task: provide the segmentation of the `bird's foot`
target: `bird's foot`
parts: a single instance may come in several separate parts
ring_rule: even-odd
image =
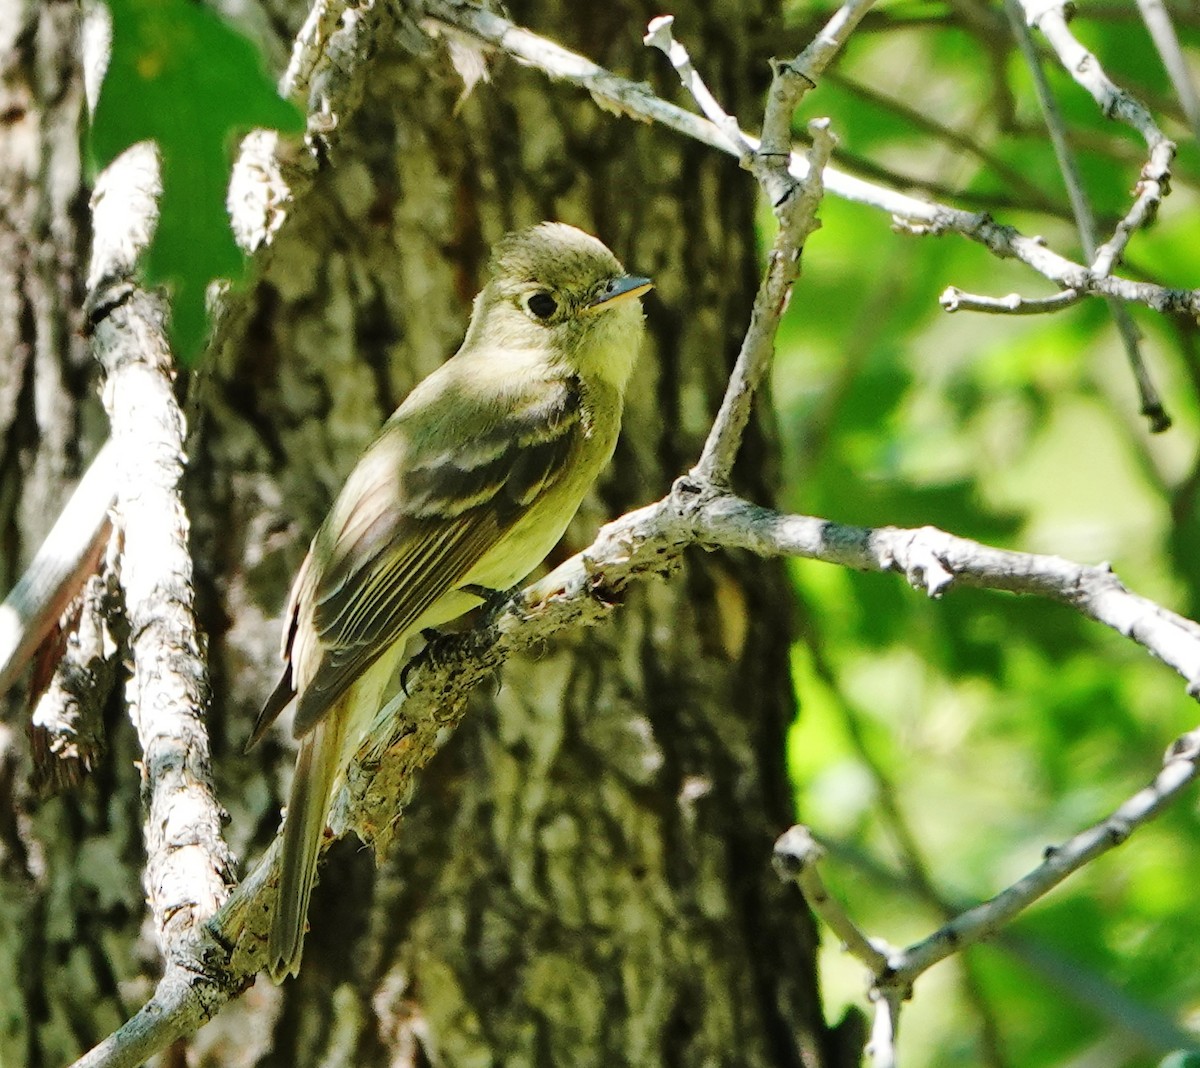
[[[409,696],[408,682],[413,671],[419,667],[424,666],[434,669],[441,667],[447,660],[452,647],[458,637],[454,634],[445,634],[434,628],[425,628],[420,633],[426,644],[402,667],[400,677],[401,687],[406,697]]]
[[[522,588],[520,584],[504,590],[499,590],[476,584],[471,584],[461,587],[462,591],[478,598],[483,602],[482,607],[485,622],[490,625],[494,620],[513,600],[518,598]]]

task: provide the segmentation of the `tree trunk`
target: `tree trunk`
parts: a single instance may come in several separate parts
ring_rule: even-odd
[[[0,361],[0,590],[8,590],[50,528],[75,477],[103,440],[107,431],[95,389],[98,376],[86,348],[82,312],[87,236],[87,192],[82,179],[80,151],[84,96],[80,64],[80,10],[75,0],[0,0]],[[25,693],[6,697],[0,737],[0,970],[0,1065],[61,1065],[120,1023],[153,985],[137,941],[144,914],[135,750],[118,706],[110,705],[107,749],[96,772],[76,794],[41,799],[32,792]]]
[[[814,930],[799,899],[770,872],[771,842],[793,817],[783,747],[792,713],[787,580],[781,564],[738,555],[695,555],[669,582],[635,590],[608,629],[577,634],[530,659],[513,660],[425,773],[382,868],[352,840],[331,849],[314,896],[302,975],[278,991],[263,979],[193,1040],[200,1064],[675,1065],[833,1065],[837,1060],[817,995]],[[312,192],[295,209],[217,351],[190,384],[191,462],[188,485],[200,609],[211,642],[213,753],[232,846],[252,860],[275,832],[293,755],[284,731],[247,757],[240,749],[278,668],[278,621],[289,581],[337,487],[389,411],[458,345],[490,246],[507,229],[552,217],[598,233],[630,268],[655,277],[658,294],[647,302],[649,333],[612,470],[572,526],[556,558],[586,546],[603,520],[662,494],[698,455],[747,320],[756,279],[754,182],[731,161],[695,144],[601,111],[587,96],[506,62],[459,107],[460,87],[440,47],[425,57],[385,53],[373,64],[361,108],[332,134]],[[27,859],[3,872],[0,955],[27,954],[41,980],[0,996],[25,1000],[4,1008],[32,1064],[56,1064],[99,1038],[137,1003],[153,973],[134,940],[140,913],[137,789],[127,725],[115,723],[106,764],[78,798],[59,802],[53,826],[42,811],[34,834],[48,836],[44,874]],[[701,1],[678,9],[676,22],[722,103],[753,128],[769,72],[758,41],[779,16],[773,0]],[[649,11],[615,2],[572,15],[568,5],[532,0],[511,5],[514,18],[618,71],[671,88],[671,73],[639,43]],[[66,410],[31,441],[28,414],[3,421],[5,566],[29,551],[52,516],[26,506],[31,474],[79,435],[69,390]],[[739,489],[767,504],[775,491],[776,451],[765,411],[738,462]],[[112,867],[101,892],[78,869],[87,849]],[[22,931],[40,880],[63,897]],[[18,411],[29,412],[34,385],[25,386]]]

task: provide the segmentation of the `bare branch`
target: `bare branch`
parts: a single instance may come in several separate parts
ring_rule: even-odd
[[[705,484],[727,486],[738,449],[751,413],[754,396],[770,366],[776,333],[800,268],[800,256],[807,237],[819,224],[815,215],[823,192],[819,179],[834,143],[824,124],[815,122],[809,125],[813,135],[811,179],[805,182],[800,194],[784,200],[777,209],[781,224],[768,260],[767,270],[756,294],[750,322],[719,410],[691,477]],[[764,184],[779,185],[764,178]]]
[[[1087,259],[1097,268],[1097,229],[1095,217],[1066,134],[1066,126],[1054,97],[1029,31],[1022,18],[1019,0],[1005,0],[1005,10],[1021,51],[1032,76],[1035,89],[1072,207],[1081,241]],[[1141,350],[1141,335],[1127,308],[1115,297],[1107,297],[1108,308],[1118,329],[1138,391],[1141,412],[1149,419],[1152,434],[1169,430],[1171,422],[1147,368]]]
[[[770,365],[774,350],[774,339],[800,269],[800,258],[806,238],[819,226],[816,213],[824,192],[822,177],[835,143],[825,119],[808,124],[812,140],[806,178],[799,182],[789,171],[791,117],[808,81],[787,65],[776,63],[765,115],[764,137],[761,145],[754,148],[716,101],[696,71],[685,48],[672,37],[672,16],[663,16],[652,20],[643,42],[664,52],[710,119],[728,134],[731,144],[739,147],[742,164],[754,174],[773,207],[779,226],[751,314],[751,320],[717,416],[707,438],[702,454],[689,476],[706,485],[727,486],[757,390]],[[821,54],[827,63],[836,44],[829,44]],[[782,138],[781,147],[774,151],[765,147]]]
[[[890,964],[894,977],[888,981],[908,987],[918,975],[966,945],[984,939],[1086,864],[1126,841],[1131,834],[1161,813],[1200,774],[1200,732],[1194,731],[1176,740],[1165,755],[1163,767],[1153,781],[1104,820],[1058,846],[1047,848],[1043,862],[1015,883],[985,903],[963,913],[925,939],[892,956]]]
[[[132,282],[134,266],[154,226],[159,176],[154,147],[142,143],[125,152],[98,177],[93,203],[94,245],[89,275],[95,352],[108,373],[103,396],[112,422],[117,494],[116,521],[122,544],[120,575],[129,626],[133,671],[127,696],[143,752],[142,775],[147,800],[145,885],[161,949],[170,960],[198,925],[222,904],[234,880],[232,857],[220,834],[222,811],[212,788],[208,739],[203,717],[208,697],[207,673],[193,608],[192,565],[187,543],[188,524],[178,489],[183,467],[184,421],[173,392],[171,358],[164,333],[165,305]]]
[[[1130,211],[1118,225],[1113,237],[1098,249],[1091,269],[1099,275],[1109,275],[1118,262],[1133,232],[1152,221],[1162,199],[1169,190],[1170,166],[1175,154],[1175,144],[1164,136],[1149,112],[1139,101],[1110,80],[1096,58],[1075,37],[1068,28],[1062,0],[1021,0],[1027,21],[1044,35],[1058,56],[1064,68],[1096,101],[1105,117],[1123,121],[1141,134],[1149,150],[1149,158],[1142,170],[1138,195]]]
[[[1083,299],[1083,294],[1073,288],[1045,298],[1027,298],[1013,292],[1002,297],[993,297],[968,293],[954,286],[948,286],[939,297],[939,303],[945,311],[952,313],[962,310],[994,314],[1023,315],[1033,315],[1053,313],[1075,304]]]
[[[812,87],[845,44],[850,35],[873,5],[874,0],[848,0],[831,18],[808,46],[793,60],[787,64]],[[797,106],[808,89],[804,88],[800,92],[793,106]]]
[[[873,1068],[895,1068],[898,1063],[897,1048],[901,1007],[903,998],[891,989],[873,992],[875,1007],[870,1038],[865,1051]]]
[[[867,967],[874,976],[887,968],[891,947],[884,947],[867,937],[826,889],[818,867],[825,854],[807,827],[796,825],[784,833],[774,844],[774,865],[781,877],[795,882],[815,914],[820,917],[840,940],[844,949]]]
[[[891,214],[896,227],[912,234],[934,236],[955,233],[979,243],[1001,258],[1016,258],[1063,289],[1073,288],[1083,294],[1113,296],[1145,305],[1159,312],[1200,317],[1200,290],[1171,288],[1132,280],[1084,267],[1048,249],[1041,238],[1025,236],[1011,226],[1000,225],[987,215],[968,212],[942,204],[923,201],[826,167],[823,177],[826,192]],[[661,124],[726,153],[734,154],[725,135],[711,122],[659,98],[643,85],[618,77],[589,60],[465,0],[426,0],[426,11],[432,23],[451,26],[502,50],[553,78],[575,83],[627,115]],[[807,161],[793,152],[789,170],[800,181],[808,174]],[[752,147],[757,147],[757,138],[743,134]]]
[[[762,555],[800,556],[870,571],[894,571],[905,575],[911,585],[938,598],[955,584],[1042,596],[1059,602],[1139,643],[1188,681],[1191,696],[1196,696],[1200,670],[1200,625],[1126,589],[1107,566],[1089,567],[1056,557],[993,548],[931,528],[858,528],[811,517],[782,515],[731,497],[717,497],[696,512],[700,542],[747,549]]]
[[[1166,752],[1162,770],[1149,785],[1125,802],[1109,817],[1058,846],[1047,848],[1041,864],[988,901],[959,914],[925,938],[899,951],[863,933],[838,903],[830,898],[815,867],[824,854],[805,827],[793,827],[775,843],[775,862],[782,877],[795,879],[811,908],[841,940],[845,949],[868,967],[872,978],[871,997],[875,1004],[875,1024],[867,1051],[873,1065],[896,1065],[896,1037],[901,1006],[911,996],[914,983],[928,969],[966,947],[996,935],[1001,928],[1079,869],[1127,840],[1131,834],[1157,816],[1200,775],[1200,730],[1178,738]]]
[[[685,47],[674,38],[672,32],[674,17],[669,14],[651,19],[643,39],[645,46],[659,49],[669,60],[679,75],[684,88],[693,96],[703,113],[728,139],[730,150],[740,158],[747,159],[753,150],[740,129],[737,120],[726,112],[709,89],[694,66]]]

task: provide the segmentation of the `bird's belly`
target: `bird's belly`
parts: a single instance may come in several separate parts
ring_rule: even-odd
[[[464,579],[460,585],[476,585],[499,591],[509,589],[535,569],[560,540],[576,509],[568,509],[566,518],[562,518],[560,509],[535,508],[520,520],[504,540],[502,551],[489,552]]]

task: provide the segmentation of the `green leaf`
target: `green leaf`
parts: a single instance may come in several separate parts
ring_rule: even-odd
[[[226,203],[231,154],[237,135],[260,125],[296,133],[304,128],[300,112],[280,98],[253,45],[205,7],[183,0],[108,0],[114,25],[111,57],[91,131],[91,152],[101,168],[131,145],[146,140],[157,142],[161,159],[163,188],[158,228],[145,262],[147,283],[168,285],[173,292],[172,342],[179,360],[187,366],[196,360],[206,336],[205,292],[212,279],[227,278],[236,282],[243,275],[244,260],[230,229]]]

